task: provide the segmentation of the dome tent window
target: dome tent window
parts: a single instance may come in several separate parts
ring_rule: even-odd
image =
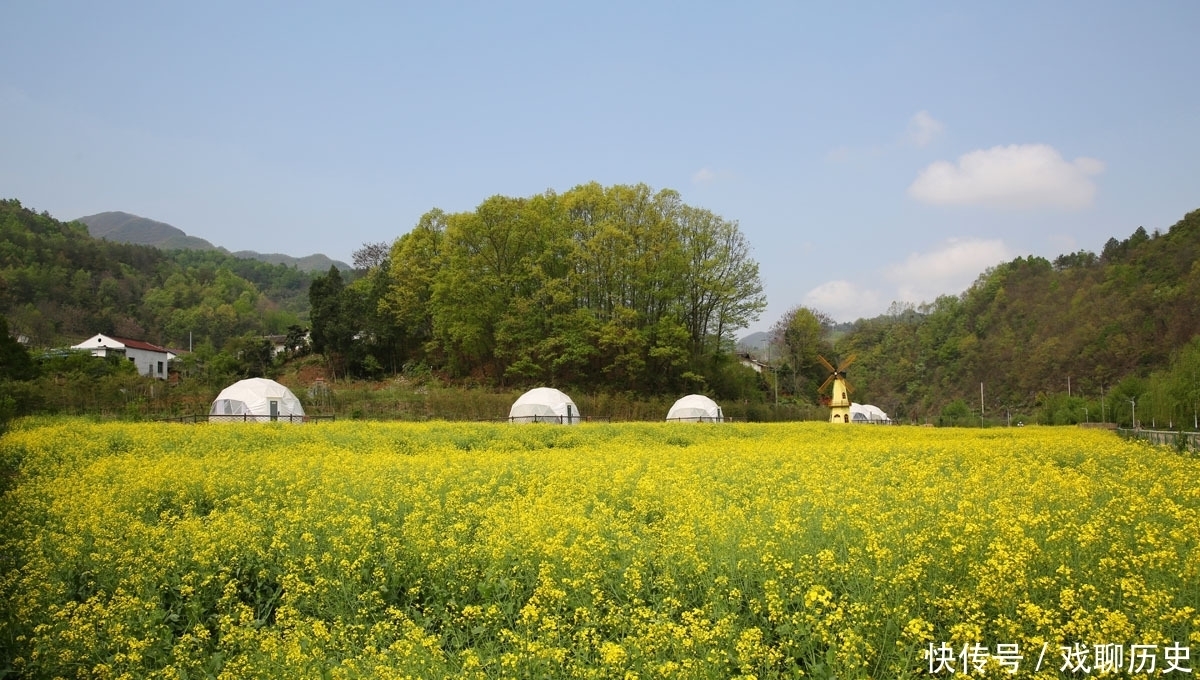
[[[890,424],[891,421],[887,413],[874,405],[853,403],[850,407],[849,417],[851,422],[855,423],[872,424]]]

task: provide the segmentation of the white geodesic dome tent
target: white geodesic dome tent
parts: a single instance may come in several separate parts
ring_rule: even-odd
[[[302,422],[305,416],[301,403],[288,388],[272,380],[261,378],[251,378],[234,383],[223,390],[214,401],[210,410],[210,421],[230,421],[267,422],[279,420]]]
[[[850,407],[850,417],[852,423],[889,423],[890,420],[887,414],[877,407],[872,405],[852,403]]]
[[[579,410],[569,396],[554,388],[540,387],[528,391],[519,397],[510,408],[509,422],[545,422],[565,424],[575,424],[581,422]]]
[[[715,422],[722,422],[724,418],[720,406],[707,396],[696,394],[691,394],[677,400],[667,413],[666,421]]]

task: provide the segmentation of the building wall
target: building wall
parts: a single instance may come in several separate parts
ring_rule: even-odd
[[[168,354],[126,347],[124,356],[134,361],[139,374],[166,380],[168,373]]]

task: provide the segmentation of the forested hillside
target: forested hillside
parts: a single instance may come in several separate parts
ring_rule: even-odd
[[[310,275],[290,267],[234,258],[216,251],[163,251],[156,248],[94,239],[81,223],[65,223],[23,207],[16,199],[0,201],[0,316],[5,316],[13,333],[29,337],[35,347],[50,347],[74,343],[98,332],[145,340],[168,347],[187,347],[190,340],[220,349],[231,339],[245,335],[281,334],[306,317]]]
[[[987,271],[962,296],[946,296],[921,307],[894,306],[890,314],[860,322],[837,344],[841,354],[858,353],[858,362],[851,374],[862,401],[872,401],[902,417],[927,418],[958,399],[979,415],[981,382],[984,412],[1000,413],[1017,408],[1070,409],[1060,398],[1084,399],[1074,404],[1080,421],[1120,408],[1127,421],[1133,410],[1129,400],[1151,399],[1144,416],[1169,423],[1192,417],[1195,402],[1200,401],[1197,342],[1200,326],[1200,211],[1191,212],[1165,233],[1140,228],[1125,240],[1110,239],[1100,255],[1083,251],[1055,258],[1021,257]],[[1096,413],[1083,414],[1089,402]]]

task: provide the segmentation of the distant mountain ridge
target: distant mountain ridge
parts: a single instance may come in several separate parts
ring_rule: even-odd
[[[349,265],[320,254],[298,257],[277,253],[266,254],[247,250],[231,252],[202,238],[191,236],[170,224],[119,211],[110,211],[75,219],[86,226],[91,236],[116,242],[150,246],[165,250],[215,250],[243,259],[251,259],[272,264],[284,264],[308,272],[326,272],[332,265],[345,272],[351,269]]]
[[[768,345],[770,344],[770,334],[766,332],[755,332],[739,339],[736,344],[736,350],[739,352],[746,352],[754,354],[766,354]]]

